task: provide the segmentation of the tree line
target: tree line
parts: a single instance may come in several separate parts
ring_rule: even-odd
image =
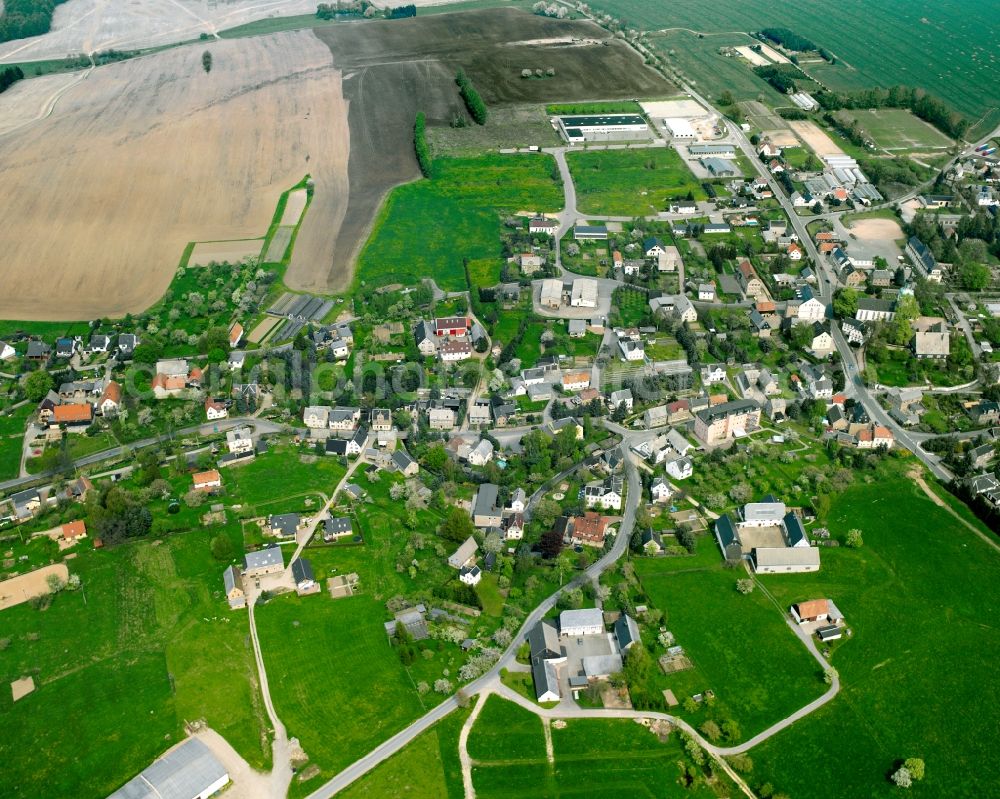
[[[914,115],[930,124],[951,138],[961,138],[969,128],[968,120],[948,108],[943,101],[921,89],[898,85],[888,89],[874,88],[853,92],[834,92],[823,90],[815,94],[815,98],[824,110],[898,108],[910,110]]]
[[[786,28],[770,27],[760,30],[758,36],[769,40],[783,46],[787,49],[800,52],[817,52],[823,59],[832,64],[836,63],[835,57],[824,48],[818,46],[809,39]]]
[[[4,92],[5,90],[18,81],[24,79],[24,74],[20,67],[15,66],[13,67],[8,67],[0,71],[0,93]]]
[[[0,17],[0,41],[7,41],[45,34],[50,30],[52,17],[55,7],[67,0],[6,0],[3,4],[3,13]]]
[[[797,68],[778,65],[770,65],[766,66],[758,66],[753,69],[754,73],[768,82],[780,93],[787,94],[796,92],[797,88],[792,76],[789,72],[798,72]]]
[[[432,176],[432,161],[429,147],[426,140],[426,127],[425,116],[423,112],[417,112],[414,125],[414,147],[417,160],[420,170],[424,177],[429,178]]]
[[[386,19],[397,19],[413,17],[417,16],[417,10],[414,4],[407,5],[391,8],[386,11]]]
[[[484,125],[488,114],[486,106],[480,95],[466,75],[463,70],[459,70],[456,76],[456,83],[460,89],[460,93],[470,115],[475,122],[480,125]]]

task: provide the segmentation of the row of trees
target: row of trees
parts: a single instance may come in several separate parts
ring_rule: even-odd
[[[772,85],[779,93],[786,94],[793,93],[798,90],[790,72],[796,68],[778,65],[756,66],[753,71],[759,76]]]
[[[463,70],[459,70],[456,76],[456,83],[460,89],[460,93],[470,115],[475,122],[480,125],[484,125],[486,121],[488,114],[486,106],[480,95],[466,75]]]
[[[429,147],[426,138],[426,124],[424,112],[418,112],[415,119],[414,130],[414,145],[415,153],[420,170],[424,177],[429,178],[432,176],[432,161]]]
[[[807,52],[816,51],[818,48],[812,41],[805,37],[795,33],[787,28],[773,27],[761,29],[760,34],[764,37],[790,50],[802,52]]]

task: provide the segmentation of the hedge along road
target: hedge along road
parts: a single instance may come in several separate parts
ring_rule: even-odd
[[[722,758],[745,752],[833,699],[840,690],[839,677],[831,671],[831,688],[820,697],[754,737],[734,747],[719,747],[707,741],[685,721],[664,713],[627,710],[602,709],[548,710],[537,706],[499,683],[499,673],[515,659],[516,652],[528,631],[552,609],[563,592],[595,580],[625,553],[634,528],[636,511],[642,496],[642,486],[638,471],[629,452],[630,445],[645,433],[628,431],[616,425],[605,424],[609,429],[624,434],[619,446],[625,463],[628,488],[625,512],[613,546],[604,556],[541,603],[527,618],[510,645],[490,671],[460,690],[461,695],[469,697],[485,691],[495,691],[546,718],[652,718],[666,720],[692,736],[747,793],[746,785]],[[452,696],[347,768],[311,794],[307,799],[328,799],[403,748],[417,737],[460,706],[458,696]],[[827,665],[811,640],[793,626],[789,624],[823,668],[827,670]]]

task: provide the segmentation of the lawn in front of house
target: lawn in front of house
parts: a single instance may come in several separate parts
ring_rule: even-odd
[[[578,208],[585,213],[613,216],[641,216],[662,211],[670,198],[684,198],[691,192],[696,199],[705,199],[705,194],[700,183],[675,150],[669,148],[658,148],[578,151],[567,153],[567,158],[578,197]]]
[[[34,409],[30,403],[20,407],[9,413],[0,416],[0,479],[10,479],[18,476],[24,436],[27,419]]]
[[[932,501],[905,475],[857,484],[833,500],[827,523],[834,536],[855,528],[863,530],[863,548],[824,550],[822,570],[813,575],[767,576],[763,582],[783,607],[803,599],[829,597],[844,614],[853,635],[834,650],[831,662],[841,675],[842,691],[833,702],[751,751],[757,782],[771,781],[777,791],[823,799],[847,799],[860,796],[889,797],[899,793],[886,777],[901,758],[920,757],[926,761],[927,777],[910,791],[914,797],[989,796],[1000,781],[1000,766],[992,752],[1000,694],[993,670],[1000,656],[1000,634],[983,611],[996,606],[996,587],[1000,578],[1000,555]],[[988,536],[996,538],[943,489],[937,489],[946,503]]]

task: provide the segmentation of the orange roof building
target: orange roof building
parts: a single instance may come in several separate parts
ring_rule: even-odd
[[[56,425],[61,424],[77,424],[90,423],[93,419],[93,409],[89,403],[83,403],[79,404],[74,404],[58,405],[53,408],[50,424]]]
[[[584,516],[575,517],[572,538],[580,543],[595,546],[603,546],[606,533],[607,521],[602,515],[592,511],[587,511]]]
[[[62,525],[61,529],[64,540],[74,540],[87,537],[87,532],[84,520],[78,520]]]
[[[208,490],[221,486],[221,474],[216,470],[210,470],[193,474],[193,485],[196,490]]]

